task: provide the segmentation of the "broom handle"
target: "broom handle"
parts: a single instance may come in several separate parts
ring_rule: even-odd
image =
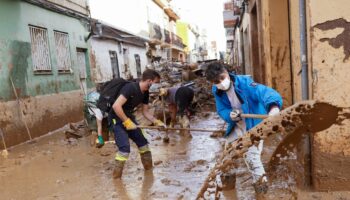
[[[149,129],[167,130],[183,130],[196,131],[209,132],[213,132],[224,131],[222,130],[215,130],[209,129],[193,128],[169,128],[171,127],[166,128],[157,126],[137,126],[138,128]]]
[[[6,144],[4,139],[4,135],[2,129],[0,129],[0,133],[2,138],[3,145],[5,150],[7,149]]]
[[[32,139],[32,137],[30,132],[25,118],[23,112],[19,98],[16,90],[11,76],[10,75],[10,80],[12,85],[13,91],[16,97],[17,101],[19,105],[19,108],[21,113],[22,119],[24,123],[26,130],[31,141]]]
[[[240,116],[244,118],[251,118],[260,119],[264,119],[268,117],[268,115],[254,114],[241,114]]]

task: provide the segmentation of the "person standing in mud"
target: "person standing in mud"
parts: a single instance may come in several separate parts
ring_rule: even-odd
[[[272,88],[266,86],[255,82],[248,75],[235,75],[227,71],[223,65],[217,62],[215,62],[208,65],[206,72],[206,78],[213,84],[212,91],[215,98],[217,112],[219,115],[228,125],[225,135],[226,141],[225,150],[228,144],[229,144],[243,135],[249,130],[261,122],[261,119],[242,118],[240,113],[249,114],[262,114],[275,115],[279,113],[282,106],[282,99],[280,94]],[[253,185],[257,193],[263,193],[267,191],[267,179],[264,168],[261,161],[261,154],[263,146],[263,140],[262,140],[256,145],[252,145],[244,155],[244,159],[247,166],[252,175],[253,181]],[[229,177],[234,177],[235,173],[232,173],[224,176],[226,180],[234,180],[234,178],[226,178]]]
[[[180,117],[180,123],[183,128],[189,128],[189,117],[193,112],[191,108],[192,103],[194,96],[194,92],[191,88],[184,86],[180,87],[162,88],[161,87],[159,94],[159,96],[164,97],[166,103],[168,103],[171,119],[170,126],[173,127],[176,123],[176,117],[178,113]]]
[[[128,159],[130,152],[130,148],[129,137],[137,145],[143,166],[147,170],[153,168],[152,157],[148,142],[143,133],[143,130],[137,127],[137,123],[133,114],[134,110],[138,105],[142,104],[142,112],[146,119],[150,120],[156,126],[165,126],[163,122],[157,119],[149,113],[148,102],[149,104],[149,89],[153,83],[159,83],[160,79],[160,76],[155,70],[148,69],[143,72],[140,82],[132,82],[128,83],[121,88],[119,95],[112,107],[112,108],[109,114],[109,122],[112,126],[115,136],[115,140],[118,150],[115,157],[116,165],[113,174],[113,178],[120,178],[126,161]]]

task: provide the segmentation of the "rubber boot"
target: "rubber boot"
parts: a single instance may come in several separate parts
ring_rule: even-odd
[[[118,179],[121,178],[123,169],[124,167],[125,161],[122,161],[116,160],[116,164],[113,172],[113,177],[114,179]]]
[[[227,174],[223,174],[220,176],[222,184],[222,190],[231,190],[235,188],[236,178],[236,174],[234,173],[225,173]]]
[[[141,156],[141,161],[143,165],[145,170],[148,170],[153,168],[153,166],[152,155],[150,151],[146,151],[148,152],[143,153],[139,156]]]
[[[190,128],[190,123],[189,118],[185,115],[181,117],[180,118],[179,123],[180,121],[181,128]],[[189,130],[181,130],[180,133],[180,135],[190,137],[188,138],[192,138],[192,135],[191,135]]]
[[[261,176],[257,182],[253,183],[253,186],[255,190],[256,194],[266,194],[268,190],[267,179],[265,175],[264,175],[262,176]]]

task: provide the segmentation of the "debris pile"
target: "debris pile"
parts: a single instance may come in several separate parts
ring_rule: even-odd
[[[340,124],[346,119],[350,118],[350,110],[347,108],[340,108],[327,103],[323,103],[315,101],[306,101],[294,105],[284,110],[278,115],[266,119],[261,123],[255,127],[242,137],[230,144],[209,174],[198,194],[197,199],[209,199],[214,196],[215,199],[219,199],[221,189],[220,185],[217,181],[217,177],[221,174],[230,170],[236,167],[234,161],[241,157],[247,151],[249,147],[262,139],[266,140],[266,138],[271,137],[278,134],[280,139],[279,144],[274,151],[268,153],[269,155],[265,157],[270,165],[277,162],[279,157],[275,155],[279,154],[284,156],[290,151],[289,147],[295,146],[305,133],[315,133],[326,129],[335,124]]]

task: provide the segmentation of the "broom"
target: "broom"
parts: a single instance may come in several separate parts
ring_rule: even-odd
[[[7,159],[8,155],[8,153],[6,145],[4,138],[4,135],[2,129],[0,129],[0,133],[1,135],[4,148],[1,153],[4,158]]]

